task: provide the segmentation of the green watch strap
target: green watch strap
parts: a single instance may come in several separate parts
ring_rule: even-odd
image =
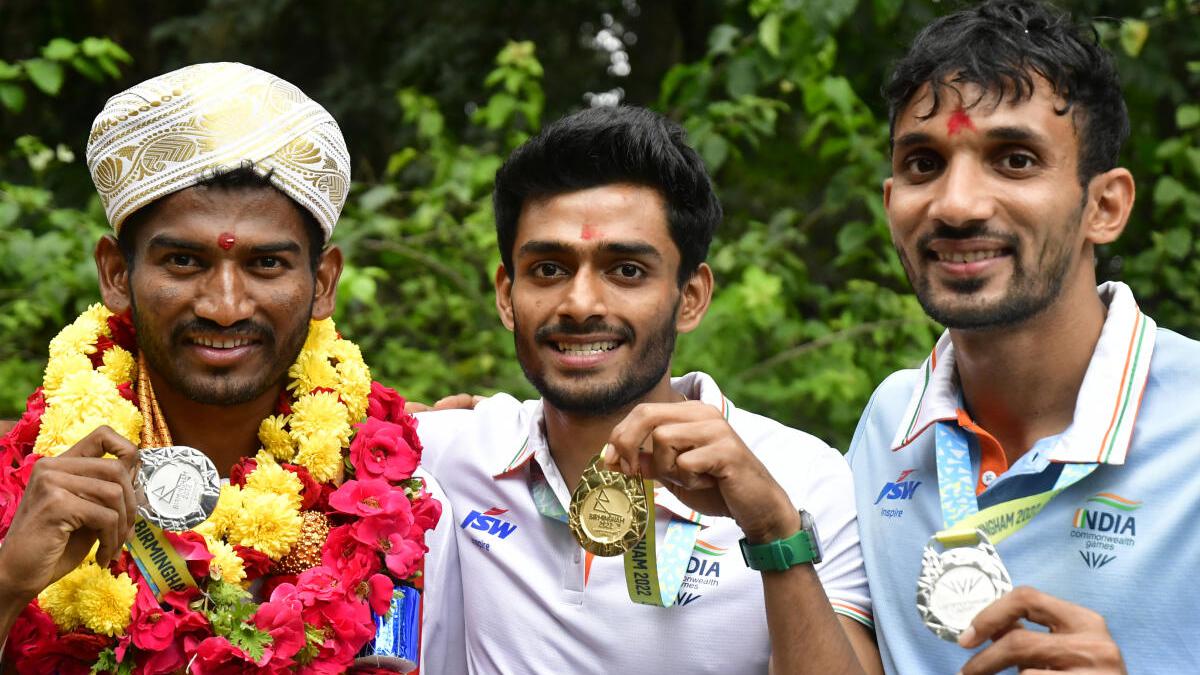
[[[821,554],[819,541],[811,515],[801,509],[802,529],[790,537],[762,544],[750,544],[744,537],[739,542],[744,561],[752,569],[762,571],[782,571],[799,564],[821,562]]]

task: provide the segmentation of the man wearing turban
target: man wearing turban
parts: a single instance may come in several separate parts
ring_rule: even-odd
[[[438,521],[440,506],[414,472],[420,453],[414,425],[397,394],[373,381],[357,347],[337,334],[331,320],[343,255],[329,241],[350,187],[349,155],[339,127],[327,111],[289,82],[237,62],[193,65],[149,80],[111,98],[94,123],[87,145],[87,164],[114,232],[97,243],[95,255],[103,304],[91,307],[52,341],[45,379],[20,421],[0,441],[0,634],[8,643],[3,657],[21,672],[86,672],[91,668],[153,673],[308,666],[342,673],[362,655],[390,656],[392,665],[413,665],[416,639],[378,651],[375,619],[413,615],[425,533]],[[168,466],[169,483],[160,485],[146,466]],[[212,484],[211,500],[191,499],[206,492],[206,475]]]

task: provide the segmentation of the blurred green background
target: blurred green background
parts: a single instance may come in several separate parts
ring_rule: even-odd
[[[155,74],[198,61],[237,60],[286,77],[331,110],[345,132],[354,160],[355,185],[334,239],[348,253],[337,318],[340,330],[360,343],[377,378],[419,401],[458,391],[532,393],[515,362],[511,338],[496,319],[490,279],[497,263],[490,203],[491,177],[506,154],[543,123],[586,105],[618,102],[650,106],[684,123],[714,175],[727,215],[709,258],[719,280],[714,304],[701,329],[680,339],[674,370],[708,370],[738,404],[809,431],[844,449],[873,386],[893,369],[918,365],[939,333],[911,296],[887,234],[879,187],[888,170],[886,115],[879,89],[892,63],[919,26],[961,4],[926,0],[555,0],[427,2],[304,2],[289,0],[129,3],[109,1],[4,0],[0,13],[0,417],[14,418],[41,377],[47,340],[97,296],[91,249],[107,227],[82,159],[90,122],[108,96]],[[1200,1],[1084,0],[1066,4],[1080,15],[1098,17],[1094,27],[1119,60],[1134,129],[1123,158],[1141,187],[1134,215],[1121,242],[1101,251],[1099,277],[1127,281],[1158,324],[1195,337],[1200,331]]]

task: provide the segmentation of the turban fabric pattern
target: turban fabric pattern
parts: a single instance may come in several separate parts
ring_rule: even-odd
[[[265,71],[238,63],[207,63],[193,65],[152,78],[110,98],[94,122],[87,144],[87,164],[110,223],[116,232],[129,215],[160,198],[196,184],[207,176],[251,163],[257,173],[270,176],[272,184],[314,215],[328,241],[344,204],[350,184],[350,159],[341,131],[331,115],[292,84]]]

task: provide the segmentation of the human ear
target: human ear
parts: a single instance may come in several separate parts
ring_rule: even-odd
[[[1087,187],[1087,202],[1084,215],[1084,232],[1086,240],[1095,245],[1111,243],[1121,235],[1127,223],[1135,198],[1136,187],[1131,173],[1126,169],[1118,167],[1093,177]]]
[[[698,326],[708,310],[711,300],[714,282],[711,268],[705,263],[701,263],[681,289],[681,296],[676,325],[677,332],[682,333],[690,332]]]
[[[114,313],[121,314],[128,310],[131,305],[130,270],[128,265],[115,237],[107,235],[99,240],[94,251],[94,258],[97,269],[101,296],[105,306]]]
[[[344,265],[343,255],[339,247],[332,245],[322,252],[316,269],[312,310],[312,319],[319,320],[329,318],[333,314],[336,304],[336,290]]]
[[[512,281],[504,265],[500,263],[497,267],[495,274],[495,298],[497,310],[503,324],[509,331],[513,331],[515,324],[511,297]]]

